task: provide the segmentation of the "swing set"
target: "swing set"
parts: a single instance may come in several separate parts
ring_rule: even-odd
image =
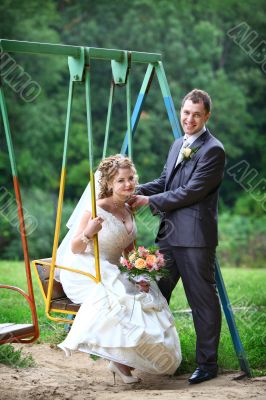
[[[72,303],[66,296],[60,283],[55,280],[55,268],[60,268],[87,275],[97,283],[101,281],[98,240],[97,235],[94,236],[95,276],[78,270],[56,264],[56,257],[59,241],[66,174],[68,145],[74,89],[76,83],[85,85],[85,91],[87,122],[89,173],[89,178],[91,185],[92,217],[96,217],[96,208],[93,155],[93,145],[90,84],[91,80],[91,60],[111,61],[111,71],[112,75],[106,123],[103,158],[106,156],[108,144],[114,94],[116,88],[126,87],[127,129],[120,153],[125,154],[132,158],[132,142],[146,98],[155,75],[157,76],[167,113],[174,137],[178,138],[182,135],[175,109],[161,59],[161,54],[111,49],[97,48],[0,39],[0,47],[3,53],[47,54],[68,57],[68,62],[70,77],[63,153],[59,193],[52,254],[51,258],[32,261],[33,265],[44,300],[46,317],[54,321],[72,323],[71,319],[62,317],[62,313],[76,315],[80,305]],[[39,331],[32,285],[30,265],[25,225],[17,171],[2,81],[0,81],[0,105],[8,149],[18,210],[21,237],[27,276],[28,294],[24,293],[21,289],[6,285],[0,283],[0,288],[15,290],[22,294],[27,300],[30,306],[32,314],[32,325],[24,326],[24,333],[6,328],[5,334],[1,336],[1,324],[0,328],[0,343],[19,341],[33,342],[39,335]],[[236,325],[230,302],[226,290],[218,261],[216,260],[215,271],[218,291],[220,299],[230,332],[236,354],[239,360],[240,368],[248,377],[252,376],[245,353]],[[133,110],[131,115],[131,72],[135,63],[141,63],[147,65],[145,76]]]

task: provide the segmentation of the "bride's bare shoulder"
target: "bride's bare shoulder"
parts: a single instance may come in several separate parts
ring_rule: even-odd
[[[96,204],[100,207],[107,211],[110,211],[110,201],[109,203],[108,199],[104,198],[105,199],[101,199],[97,200]]]
[[[107,200],[106,202],[107,199],[103,198],[104,199],[98,199],[96,203],[98,206],[103,206],[107,204]]]

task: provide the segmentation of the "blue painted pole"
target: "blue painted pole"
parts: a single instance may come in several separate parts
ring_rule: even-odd
[[[158,62],[156,65],[155,69],[160,87],[163,97],[166,109],[170,123],[172,128],[173,134],[175,138],[176,139],[182,136],[182,134],[179,122],[176,113],[174,105],[170,91],[165,73],[162,62]]]
[[[238,358],[241,370],[245,372],[248,377],[251,377],[251,373],[248,361],[242,344],[236,324],[232,308],[227,293],[221,271],[219,264],[216,258],[215,267],[215,276],[218,290],[224,313],[230,332],[236,354]]]

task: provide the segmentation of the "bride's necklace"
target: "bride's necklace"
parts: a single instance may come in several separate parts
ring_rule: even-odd
[[[125,207],[125,203],[120,203],[116,201],[113,198],[113,202],[115,209],[119,211],[122,215],[121,217],[120,215],[120,218],[123,224],[125,224],[126,220],[127,213]]]

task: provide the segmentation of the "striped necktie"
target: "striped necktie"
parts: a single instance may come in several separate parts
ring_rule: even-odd
[[[183,161],[183,156],[182,152],[184,148],[188,147],[189,143],[188,141],[188,137],[189,136],[185,135],[184,134],[183,143],[180,150],[176,163],[175,167]]]

